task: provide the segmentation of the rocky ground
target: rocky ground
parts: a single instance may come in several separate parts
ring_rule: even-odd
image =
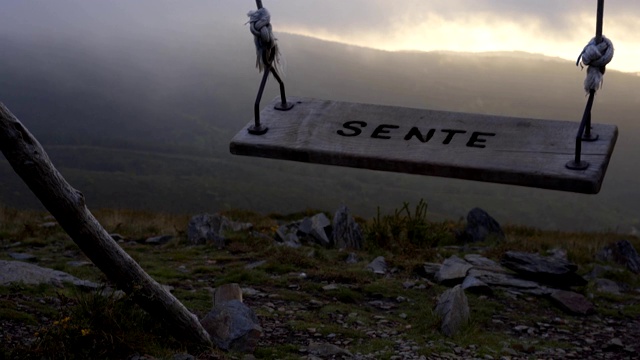
[[[268,309],[278,316],[261,318],[265,333],[260,343],[260,347],[268,347],[274,344],[291,344],[298,347],[300,357],[372,359],[388,358],[393,359],[599,359],[636,359],[638,348],[637,340],[640,335],[640,318],[622,318],[597,315],[586,317],[564,316],[551,309],[538,308],[536,317],[539,321],[519,320],[522,310],[513,302],[534,300],[530,298],[517,299],[508,297],[500,300],[505,310],[491,317],[491,321],[482,330],[503,337],[502,348],[487,349],[482,343],[471,343],[467,340],[462,344],[454,339],[442,338],[422,342],[408,339],[403,334],[403,327],[411,326],[411,319],[401,319],[395,310],[378,310],[373,323],[369,324],[345,321],[351,316],[358,317],[357,313],[344,314],[336,313],[332,317],[336,323],[366,334],[366,338],[357,339],[339,336],[333,333],[324,334],[313,328],[290,331],[286,324],[296,320],[299,316],[313,310],[309,305],[293,303],[266,297],[246,299],[251,307]],[[389,344],[376,351],[351,353],[345,351],[354,342],[363,343],[372,339],[387,339]],[[496,301],[487,299],[483,301]]]
[[[256,313],[262,333],[252,355],[231,351],[189,355],[162,335],[143,341],[127,342],[126,356],[107,347],[106,352],[113,351],[111,358],[184,360],[196,358],[283,359],[633,359],[640,350],[640,294],[638,276],[623,265],[604,259],[577,265],[566,258],[580,258],[562,239],[568,235],[546,234],[550,242],[561,246],[553,251],[540,251],[542,263],[566,270],[563,278],[575,280],[574,275],[584,280],[584,284],[564,286],[591,306],[572,309],[553,300],[551,294],[559,287],[532,276],[530,263],[526,265],[527,273],[507,266],[504,255],[523,241],[505,230],[506,239],[496,245],[438,247],[433,250],[404,254],[378,250],[349,252],[321,247],[287,235],[286,241],[274,242],[275,222],[270,220],[264,225],[238,229],[238,235],[192,244],[184,232],[165,237],[149,236],[134,238],[126,232],[118,242],[155,278],[167,285],[184,304],[201,318],[211,309],[211,293],[221,284],[238,283],[242,288],[243,302]],[[69,314],[80,305],[71,288],[83,288],[82,293],[92,292],[104,279],[61,231],[54,229],[33,232],[16,242],[16,235],[0,237],[4,272],[0,272],[0,342],[4,351],[0,357],[21,358],[20,354],[42,356],[36,348],[43,345],[43,330],[67,329],[54,333],[64,337],[76,330],[76,340],[99,330]],[[440,331],[444,321],[433,312],[442,294],[453,285],[465,282],[471,275],[486,282],[466,289],[470,318],[453,336],[446,336]],[[17,262],[66,271],[64,276],[54,271],[44,285],[23,285],[8,280],[20,271],[6,266]],[[73,342],[57,339],[59,354],[48,355],[52,358],[71,358]],[[385,255],[380,269],[380,253]],[[121,336],[136,338],[136,333]],[[37,240],[43,235],[48,241]],[[509,243],[510,237],[519,242]],[[284,227],[291,231],[291,223]]]

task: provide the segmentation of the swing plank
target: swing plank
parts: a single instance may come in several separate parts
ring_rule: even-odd
[[[251,135],[247,130],[253,121],[243,128],[231,141],[230,150],[232,154],[397,172],[464,179],[591,194],[599,192],[619,132],[614,125],[592,124],[592,132],[599,135],[598,141],[582,143],[582,159],[589,163],[587,170],[569,170],[564,165],[574,158],[575,138],[579,124],[575,122],[507,117],[322,100],[307,98],[289,98],[295,106],[290,111],[280,111],[273,108],[281,100],[277,98],[261,112],[261,122],[270,128],[265,135]]]

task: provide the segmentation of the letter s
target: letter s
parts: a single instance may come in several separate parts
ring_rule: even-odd
[[[367,123],[363,121],[348,121],[343,124],[343,128],[353,131],[352,133],[348,133],[342,130],[342,129],[337,131],[337,134],[347,137],[352,137],[360,135],[362,132],[362,128],[366,127]],[[360,125],[360,128],[354,126]]]

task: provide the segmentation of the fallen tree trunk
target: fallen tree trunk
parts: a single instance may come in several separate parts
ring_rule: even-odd
[[[22,179],[73,240],[89,258],[116,286],[132,296],[134,300],[146,311],[171,329],[176,337],[200,345],[211,346],[212,342],[208,333],[201,325],[196,316],[190,312],[171,294],[165,290],[142,269],[111,237],[86,207],[83,194],[69,185],[61,174],[57,171],[39,142],[4,105],[0,102],[0,149],[15,171]]]

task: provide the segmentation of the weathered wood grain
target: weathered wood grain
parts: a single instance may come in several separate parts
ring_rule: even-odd
[[[569,170],[564,165],[573,159],[578,122],[518,118],[341,102],[296,97],[287,99],[296,105],[290,111],[277,111],[273,106],[281,101],[277,98],[261,112],[261,121],[270,128],[265,135],[251,135],[246,130],[250,123],[233,138],[230,144],[231,153],[235,154],[369,169],[465,179],[592,194],[599,193],[618,134],[617,126],[593,124],[593,132],[600,136],[596,142],[582,142],[582,158],[591,164],[586,170]]]

